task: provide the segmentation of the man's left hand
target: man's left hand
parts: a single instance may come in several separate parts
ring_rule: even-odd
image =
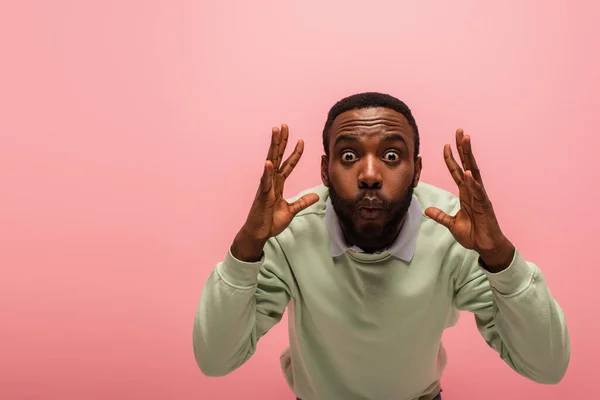
[[[475,250],[481,257],[486,269],[491,272],[499,272],[509,267],[514,255],[515,247],[502,233],[490,200],[485,190],[479,169],[472,151],[470,136],[464,134],[462,129],[458,129],[456,133],[456,144],[463,168],[460,167],[454,158],[449,143],[444,148],[444,158],[447,166],[459,190],[460,210],[452,217],[436,207],[430,207],[425,210],[426,215],[447,228],[458,242],[465,248]]]

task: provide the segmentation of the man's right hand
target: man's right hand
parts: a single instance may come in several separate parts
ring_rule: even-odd
[[[289,128],[285,124],[280,128],[273,128],[271,142],[259,188],[246,221],[244,225],[236,237],[231,248],[232,255],[237,259],[248,262],[255,262],[260,260],[263,248],[268,239],[279,234],[289,225],[296,214],[318,201],[319,197],[314,193],[306,194],[293,203],[288,203],[283,197],[283,190],[285,181],[290,175],[300,159],[304,149],[303,141],[299,140],[293,152],[286,161],[282,163],[284,153],[287,145],[289,133]]]

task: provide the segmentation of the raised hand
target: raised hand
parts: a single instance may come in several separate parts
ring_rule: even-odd
[[[430,207],[425,210],[426,215],[447,228],[458,242],[464,247],[478,252],[489,269],[500,270],[507,267],[511,260],[514,253],[514,247],[504,235],[501,230],[492,205],[483,185],[483,181],[472,150],[470,137],[464,134],[463,129],[458,129],[456,133],[456,144],[462,165],[462,169],[454,159],[450,144],[444,146],[444,158],[447,166],[459,190],[460,209],[455,216],[451,216],[436,207]]]
[[[231,250],[234,257],[246,261],[257,261],[261,256],[264,245],[268,239],[277,235],[283,231],[300,211],[317,202],[319,198],[317,194],[307,194],[292,203],[287,202],[283,197],[284,184],[301,158],[304,148],[303,140],[298,141],[293,152],[286,161],[282,163],[289,136],[289,128],[285,124],[280,128],[273,128],[271,141],[260,184],[246,221],[233,243]]]

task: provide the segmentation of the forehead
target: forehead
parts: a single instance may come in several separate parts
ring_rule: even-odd
[[[382,107],[375,107],[373,108],[366,108],[347,111],[337,116],[332,125],[330,131],[330,144],[339,134],[351,133],[372,135],[370,134],[398,133],[402,135],[407,143],[414,143],[414,137],[413,130],[407,119],[401,113],[394,110]]]

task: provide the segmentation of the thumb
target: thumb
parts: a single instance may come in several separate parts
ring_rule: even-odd
[[[450,229],[454,221],[454,217],[452,217],[440,209],[436,207],[428,207],[425,211],[425,215],[430,218],[449,229]]]
[[[319,196],[314,193],[310,193],[303,196],[299,199],[288,206],[291,213],[293,217],[301,211],[314,204],[319,200]]]

